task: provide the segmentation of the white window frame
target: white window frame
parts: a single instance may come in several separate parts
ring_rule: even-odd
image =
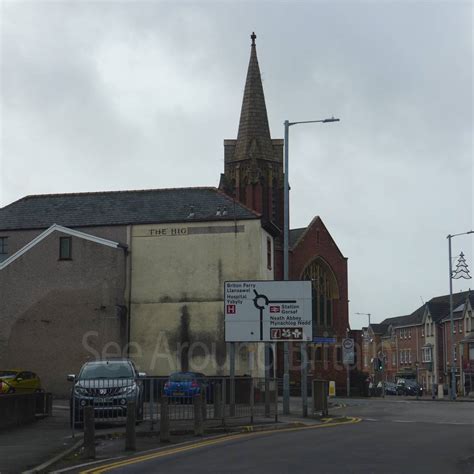
[[[423,348],[422,357],[422,362],[427,363],[431,363],[432,361],[432,352],[431,347],[425,347]]]

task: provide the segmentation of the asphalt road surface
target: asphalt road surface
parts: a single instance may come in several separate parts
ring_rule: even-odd
[[[364,420],[360,423],[341,426],[238,437],[215,445],[208,445],[189,450],[119,467],[107,472],[122,473],[149,473],[164,472],[168,474],[203,473],[323,473],[417,473],[474,473],[474,404],[450,402],[421,402],[401,400],[371,400],[349,400],[346,407],[338,410],[339,414],[358,416]]]

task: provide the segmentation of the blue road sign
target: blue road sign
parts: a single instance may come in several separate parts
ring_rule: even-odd
[[[336,342],[336,338],[332,337],[314,337],[313,339],[313,343],[322,344],[335,344]]]

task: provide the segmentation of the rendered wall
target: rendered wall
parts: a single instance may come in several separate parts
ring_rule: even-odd
[[[223,290],[225,280],[273,280],[273,269],[267,269],[266,243],[269,234],[261,228],[260,219],[243,221],[201,222],[151,226],[147,225],[133,226],[132,233],[131,354],[140,369],[154,375],[167,375],[174,370],[191,370],[213,375],[228,374],[228,353],[224,337]],[[253,370],[249,361],[262,357],[262,349],[253,344],[237,348],[236,374],[248,374]],[[253,373],[259,372],[255,367]]]
[[[54,232],[34,247],[0,271],[0,361],[3,369],[19,368],[35,372],[39,375],[46,390],[53,392],[55,396],[67,396],[71,387],[66,381],[66,374],[77,373],[84,362],[111,352],[116,355],[126,342],[127,312],[125,297],[125,251],[120,248],[112,248],[79,238],[72,237],[72,260],[58,260],[59,238],[65,234]]]

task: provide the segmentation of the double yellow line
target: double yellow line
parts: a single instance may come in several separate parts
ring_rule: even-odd
[[[349,417],[347,421],[337,422],[333,423],[329,422],[322,424],[301,426],[303,427],[284,428],[275,430],[266,430],[235,434],[236,435],[224,436],[216,439],[206,440],[189,445],[182,446],[144,455],[138,456],[128,459],[104,465],[81,471],[81,474],[101,474],[105,472],[110,471],[116,468],[147,461],[185,452],[204,447],[215,445],[234,440],[266,434],[288,432],[309,429],[314,429],[358,423],[362,420],[358,418]]]

